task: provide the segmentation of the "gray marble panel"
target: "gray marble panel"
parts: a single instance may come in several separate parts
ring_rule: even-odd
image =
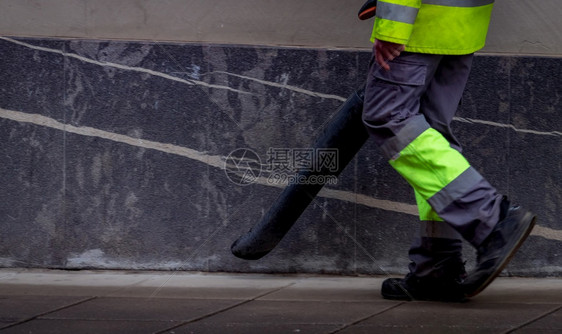
[[[403,273],[408,265],[407,248],[418,227],[413,191],[388,164],[371,141],[366,144],[332,187],[309,207],[277,249],[260,261],[243,261],[230,255],[230,244],[260,220],[282,189],[267,182],[271,150],[309,148],[322,128],[344,99],[363,83],[371,54],[363,51],[85,40],[4,39],[0,39],[0,135],[3,144],[0,150],[0,265],[11,267],[102,268],[264,272],[301,272],[355,274]],[[478,56],[454,127],[468,160],[503,193],[540,214],[540,227],[509,267],[509,273],[534,276],[561,275],[561,188],[560,77],[561,59],[521,57]],[[238,149],[249,149],[261,159],[261,178],[244,186],[229,177],[223,168],[228,155]]]

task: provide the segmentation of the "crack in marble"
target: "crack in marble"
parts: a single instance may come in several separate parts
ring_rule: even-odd
[[[197,85],[209,88],[223,89],[247,95],[255,95],[250,92],[238,90],[228,86],[217,85],[209,84],[205,82],[196,80],[187,80],[161,72],[139,67],[129,66],[115,63],[98,61],[72,53],[68,53],[60,50],[37,46],[10,38],[1,36],[0,39],[22,46],[41,51],[59,54],[97,65],[113,67],[125,70],[140,72],[182,83],[190,85]],[[332,99],[343,102],[345,102],[347,98],[335,95],[316,92],[289,85],[268,81],[241,75],[222,71],[208,72],[208,74],[216,73],[229,75],[275,87],[287,89],[300,93],[316,97]],[[515,125],[483,120],[459,117],[454,117],[455,121],[473,124],[480,124],[497,127],[505,128],[509,128],[517,132],[539,135],[555,136],[562,137],[562,131],[544,131],[516,128]]]
[[[504,128],[508,128],[513,130],[516,132],[533,134],[537,135],[554,136],[562,136],[562,132],[558,131],[539,131],[535,130],[525,129],[518,128],[511,124],[507,124],[490,121],[475,119],[459,117],[454,117],[455,121],[472,124],[480,124],[497,127]]]
[[[290,90],[315,97],[337,100],[338,101],[345,102],[346,98],[336,95],[321,93],[312,91],[289,85],[277,83],[241,75],[222,71],[207,72],[203,75],[222,74],[237,77],[239,78],[256,82],[273,87]],[[537,135],[554,136],[562,137],[562,131],[542,131],[518,128],[512,124],[508,124],[484,120],[470,118],[460,117],[457,116],[452,119],[455,121],[472,124],[479,124],[503,128],[508,128],[520,133],[525,133]]]
[[[32,114],[0,108],[0,117],[14,121],[42,126],[79,135],[95,137],[142,148],[155,150],[166,153],[180,156],[203,163],[209,166],[225,170],[225,166],[226,156],[209,155],[203,152],[176,145],[135,138],[90,127],[79,127],[63,123],[48,117],[37,114]],[[324,188],[317,196],[352,202],[356,202],[363,205],[384,210],[414,215],[418,215],[415,206],[404,203],[381,200],[367,196],[345,191]],[[258,177],[254,182],[261,185],[279,188],[283,188],[288,184],[280,182],[276,183],[265,177]]]
[[[58,54],[85,62],[105,67],[111,67],[129,71],[144,73],[154,76],[178,82],[192,86],[200,86],[208,88],[222,89],[246,95],[254,95],[252,93],[235,89],[228,86],[210,84],[202,81],[184,79],[161,72],[141,67],[135,67],[111,62],[99,61],[72,53],[70,53],[60,50],[42,47],[19,41],[9,38],[0,36],[0,39],[22,46],[32,49],[40,51]]]
[[[188,148],[180,146],[147,140],[110,132],[90,127],[79,127],[63,123],[51,118],[37,114],[32,114],[0,108],[0,117],[23,123],[29,123],[83,136],[95,137],[142,148],[151,149],[163,152],[181,156],[197,161],[202,162],[212,167],[223,168],[224,164],[223,157],[219,156],[208,155],[202,152]]]
[[[90,127],[79,127],[63,123],[48,117],[37,114],[32,114],[0,108],[0,118],[8,119],[16,122],[25,123],[48,127],[54,129],[80,135],[100,138],[129,145],[181,156],[224,170],[226,160],[224,156],[211,155],[192,149],[176,145],[135,138]],[[378,199],[365,195],[352,192],[327,188],[325,187],[319,192],[318,196],[333,199],[354,203],[374,208],[417,216],[418,212],[415,205],[399,202]],[[562,241],[562,230],[557,230],[538,225],[536,225],[531,235],[539,236],[551,240]],[[287,184],[279,183],[272,183],[268,178],[262,177],[256,178],[256,183],[261,185],[282,188]]]
[[[252,81],[269,86],[293,91],[299,93],[315,97],[337,100],[338,101],[345,102],[346,98],[337,95],[321,93],[308,90],[295,86],[273,82],[251,77],[241,75],[233,73],[221,71],[214,71],[203,74],[202,76],[207,75],[219,74],[223,74],[239,78]]]
[[[558,241],[562,241],[562,230],[558,230],[550,228],[536,224],[531,233],[531,235],[542,237],[546,239]]]

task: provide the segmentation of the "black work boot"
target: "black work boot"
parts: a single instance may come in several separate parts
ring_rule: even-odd
[[[466,298],[461,284],[466,276],[466,272],[464,268],[464,263],[457,262],[453,265],[449,265],[447,274],[440,277],[418,277],[410,272],[404,279],[392,278],[387,279],[382,283],[381,294],[386,299],[412,301],[416,300],[450,302],[465,302]]]
[[[381,293],[384,298],[396,300],[423,300],[446,301],[463,301],[465,298],[461,283],[466,277],[466,273],[462,259],[462,241],[451,234],[446,238],[427,237],[423,236],[415,239],[409,251],[411,262],[409,266],[409,273],[404,279],[391,278],[384,281],[382,286]],[[437,224],[445,224],[441,222]]]
[[[469,274],[463,284],[465,291],[466,297],[473,297],[485,289],[501,272],[530,233],[536,221],[536,216],[530,212],[520,207],[509,207],[509,204],[505,198],[502,204],[505,208],[500,216],[500,220],[491,233],[477,249],[477,264],[475,270]]]

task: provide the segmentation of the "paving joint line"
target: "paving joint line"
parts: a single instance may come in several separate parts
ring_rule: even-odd
[[[147,277],[135,282],[131,284],[113,288],[108,290],[107,292],[99,294],[98,298],[119,298],[122,296],[116,295],[122,291],[125,291],[129,289],[137,287],[144,283],[149,281],[153,278]]]
[[[24,324],[28,322],[32,321],[36,319],[59,311],[73,307],[87,302],[99,298],[95,296],[94,297],[90,297],[80,301],[72,303],[72,304],[60,307],[56,309],[45,312],[16,322],[0,328],[0,331]]]
[[[513,328],[509,329],[507,331],[500,333],[503,334],[507,334],[512,333],[527,326],[556,312],[562,309],[562,305],[558,306],[552,310],[546,312],[524,323]]]
[[[368,320],[378,315],[382,314],[400,306],[405,304],[407,302],[400,302],[400,303],[390,306],[380,311],[376,312],[375,313],[362,318],[352,322],[348,324],[346,324],[339,328],[334,331],[327,333],[330,334],[335,334],[356,325],[360,323]]]
[[[282,290],[286,288],[290,287],[296,284],[295,282],[289,284],[266,292],[251,298],[232,305],[204,315],[183,322],[175,325],[171,327],[152,333],[155,334],[162,334],[189,324],[197,322],[225,312],[235,308],[257,300],[266,296]]]

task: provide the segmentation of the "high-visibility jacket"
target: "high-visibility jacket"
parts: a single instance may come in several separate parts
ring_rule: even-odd
[[[484,46],[492,11],[494,0],[378,0],[375,22],[371,41],[377,39],[406,45],[405,50],[411,52],[437,54],[459,55],[472,53],[480,49]]]

